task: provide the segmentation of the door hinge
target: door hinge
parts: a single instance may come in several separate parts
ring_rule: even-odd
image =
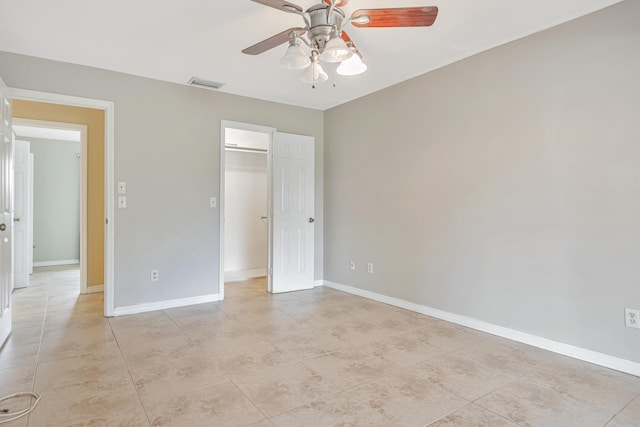
[[[269,268],[269,276],[273,276],[273,269],[271,268]]]
[[[108,226],[108,218],[106,218],[106,223]]]

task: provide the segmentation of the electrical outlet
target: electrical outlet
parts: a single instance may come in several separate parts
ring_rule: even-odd
[[[368,273],[373,274],[373,263],[368,263],[367,265],[367,269]]]
[[[356,265],[355,261],[351,260],[350,261],[350,269],[354,271],[356,270]]]
[[[640,310],[636,309],[633,309],[625,308],[625,324],[627,327],[636,328],[640,329]]]
[[[150,274],[150,278],[152,282],[159,281],[159,270],[151,270]]]

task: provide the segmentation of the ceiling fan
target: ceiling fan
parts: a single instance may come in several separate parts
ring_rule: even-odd
[[[350,0],[326,0],[305,10],[301,7],[285,0],[251,0],[253,1],[285,12],[301,15],[305,25],[288,29],[243,50],[244,54],[257,55],[289,41],[289,46],[280,63],[287,69],[304,70],[301,76],[303,82],[313,84],[327,80],[328,76],[322,67],[320,61],[331,64],[340,63],[335,72],[342,75],[355,75],[366,71],[367,67],[362,61],[362,56],[344,29],[349,24],[358,27],[378,28],[383,27],[415,27],[432,26],[438,14],[438,7],[415,7],[368,9],[355,10],[349,18],[342,9]],[[301,44],[307,45],[311,53],[306,53]]]

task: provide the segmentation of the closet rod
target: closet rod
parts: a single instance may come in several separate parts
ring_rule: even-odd
[[[265,149],[251,148],[245,147],[241,147],[225,146],[225,150],[232,151],[243,152],[262,153],[266,153],[269,152]]]

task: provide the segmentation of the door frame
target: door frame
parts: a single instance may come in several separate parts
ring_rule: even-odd
[[[105,115],[105,219],[105,242],[104,265],[104,315],[110,317],[114,315],[115,290],[114,281],[114,254],[115,250],[114,239],[115,232],[114,209],[114,184],[113,179],[114,175],[115,115],[115,104],[110,101],[45,92],[14,88],[9,88],[9,93],[13,99],[41,102],[103,110]]]
[[[272,172],[272,158],[271,156],[274,136],[277,129],[273,127],[246,123],[226,120],[221,120],[220,149],[219,157],[220,161],[219,168],[220,172],[219,179],[220,186],[219,191],[219,218],[220,222],[219,229],[220,235],[219,244],[219,296],[220,300],[224,300],[224,289],[225,285],[224,274],[224,230],[225,220],[224,216],[225,210],[225,140],[226,128],[269,134],[270,139],[267,154],[267,170],[268,188],[267,192],[268,206],[268,257],[267,268],[268,290],[271,291],[271,277],[270,273],[272,265],[272,205],[272,190],[271,186]]]
[[[86,195],[87,187],[87,125],[58,122],[52,121],[17,118],[13,118],[13,126],[17,125],[44,128],[70,130],[80,132],[80,159],[81,163],[80,172],[80,198],[79,202],[80,220],[80,286],[80,292],[83,294],[88,293],[103,292],[102,286],[96,286],[88,287],[87,280],[87,199]]]

